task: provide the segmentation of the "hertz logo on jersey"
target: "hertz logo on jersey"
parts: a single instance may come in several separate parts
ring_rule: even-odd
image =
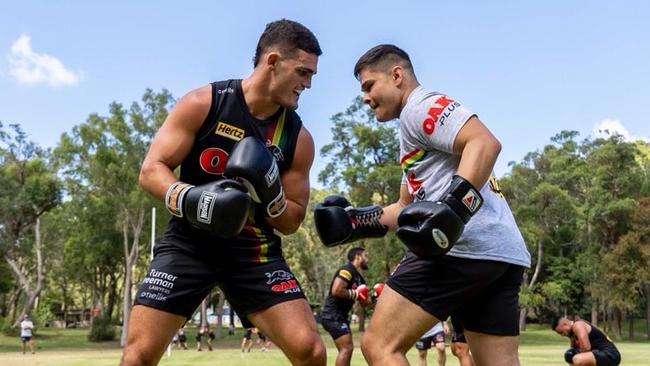
[[[237,141],[241,140],[245,134],[245,130],[241,129],[220,121],[217,126],[216,131],[215,129],[215,134]]]

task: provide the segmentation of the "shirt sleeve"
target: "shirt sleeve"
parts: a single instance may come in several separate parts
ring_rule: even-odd
[[[344,281],[349,282],[351,281],[353,276],[351,272],[348,270],[344,268],[340,268],[338,271],[336,276],[339,278],[343,279]]]
[[[475,114],[459,102],[446,95],[438,94],[434,94],[413,106],[409,113],[405,122],[406,132],[413,141],[426,150],[437,150],[449,153],[453,153],[453,145],[456,137],[459,131],[466,122]]]

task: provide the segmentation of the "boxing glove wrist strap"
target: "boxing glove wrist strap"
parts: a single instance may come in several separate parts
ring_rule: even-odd
[[[361,238],[383,237],[388,232],[388,227],[380,222],[380,219],[383,214],[383,208],[379,206],[371,206],[356,208],[352,208],[351,206],[345,209],[354,213],[351,216],[352,229],[355,231],[356,237]]]
[[[179,217],[183,218],[183,200],[185,195],[189,189],[195,186],[179,181],[177,181],[171,185],[168,189],[166,193],[165,200],[165,205],[168,211],[173,215]]]
[[[446,203],[460,216],[464,223],[467,223],[472,216],[479,210],[483,203],[483,199],[479,191],[468,181],[464,178],[458,175],[455,175],[452,180],[451,184],[443,201]]]

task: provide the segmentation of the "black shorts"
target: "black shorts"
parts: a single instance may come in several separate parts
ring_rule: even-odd
[[[33,336],[22,336],[21,338],[23,342],[31,341],[32,337]]]
[[[447,319],[451,313],[468,330],[488,334],[504,336],[515,336],[519,334],[518,319],[518,296],[523,274],[524,267],[503,262],[460,258],[447,255],[433,258],[421,258],[408,251],[386,284],[390,287],[440,320]]]
[[[342,336],[347,334],[351,334],[349,323],[347,320],[341,320],[321,319],[321,323],[323,327],[331,336],[333,340],[335,340]]]
[[[246,328],[254,326],[247,319],[248,314],[265,309],[279,303],[296,299],[306,299],[300,285],[284,260],[277,260],[265,263],[243,263],[235,261],[219,250],[219,243],[208,243],[190,244],[172,240],[167,240],[155,246],[155,256],[144,279],[139,288],[134,303],[151,307],[171,313],[183,316],[189,319],[201,302],[215,285],[218,285]]]
[[[247,340],[251,340],[252,336],[252,328],[248,328],[248,330],[247,328],[244,334],[244,338]]]
[[[432,344],[443,343],[445,342],[445,339],[444,332],[441,331],[427,337],[423,337],[418,340],[415,345],[416,349],[421,350],[427,350],[431,348]]]
[[[603,350],[592,350],[592,354],[593,353],[596,360],[596,366],[618,366],[621,361],[621,357],[619,351],[616,349],[605,349]]]

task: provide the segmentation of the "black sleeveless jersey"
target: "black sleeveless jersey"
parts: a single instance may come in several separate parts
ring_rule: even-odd
[[[349,312],[354,304],[354,300],[350,299],[344,299],[333,296],[331,292],[332,287],[336,278],[340,278],[347,282],[346,289],[356,289],[360,284],[365,284],[365,280],[362,276],[351,263],[346,263],[338,269],[331,282],[328,296],[326,297],[324,305],[321,312],[321,318],[325,319],[343,321],[347,321]]]
[[[223,178],[223,174],[227,160],[235,144],[244,137],[255,136],[264,142],[276,160],[281,174],[291,166],[299,132],[303,124],[296,112],[282,107],[268,119],[260,120],[252,116],[245,101],[240,79],[212,82],[212,101],[208,115],[196,134],[193,147],[180,166],[180,180],[195,185],[199,185]],[[211,237],[180,218],[172,217],[168,230],[177,235],[179,230],[192,239],[205,239],[212,245],[223,246],[233,262],[267,262],[282,259],[281,241],[279,236],[275,234],[274,230],[265,220],[263,206],[255,204],[249,215],[249,219],[241,233],[233,238],[226,239]]]
[[[598,328],[592,324],[588,322],[583,320],[578,321],[583,321],[591,326],[591,330],[588,335],[589,340],[592,350],[603,350],[616,349],[615,345],[607,335],[602,331]],[[576,337],[571,330],[570,337],[574,348],[578,348],[578,343]]]

